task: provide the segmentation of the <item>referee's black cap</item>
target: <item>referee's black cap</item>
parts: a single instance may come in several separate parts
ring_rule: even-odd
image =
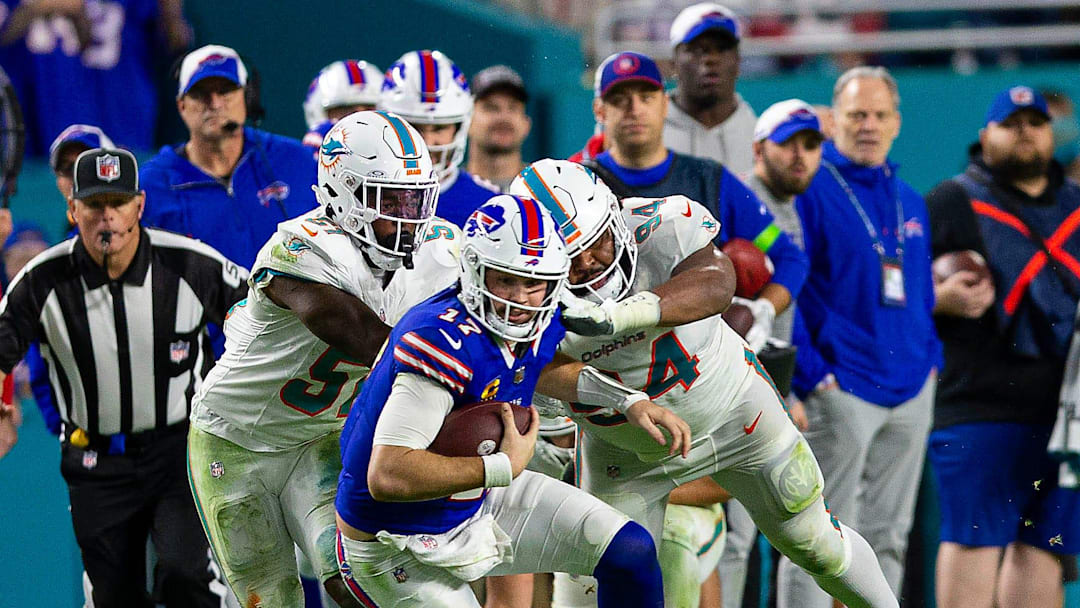
[[[133,196],[139,193],[138,169],[136,159],[129,151],[109,148],[95,148],[83,152],[76,158],[73,180],[73,198],[84,199],[98,194],[115,193]]]

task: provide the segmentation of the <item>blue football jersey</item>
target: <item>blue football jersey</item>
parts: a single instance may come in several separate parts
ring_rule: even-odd
[[[456,178],[450,186],[440,189],[436,215],[463,229],[465,223],[474,210],[480,207],[488,200],[499,193],[497,186],[463,170],[459,170]]]
[[[408,373],[427,377],[442,385],[453,397],[454,408],[482,401],[505,401],[529,407],[541,369],[551,361],[565,332],[556,315],[538,341],[533,342],[522,356],[515,357],[504,343],[493,338],[468,312],[457,296],[456,286],[439,293],[415,307],[399,321],[352,407],[341,436],[342,471],[339,478],[336,508],[346,522],[358,529],[374,533],[383,530],[396,534],[444,533],[472,516],[479,508],[485,492],[480,490],[428,501],[387,503],[374,500],[367,489],[367,475],[376,424],[398,374]]]

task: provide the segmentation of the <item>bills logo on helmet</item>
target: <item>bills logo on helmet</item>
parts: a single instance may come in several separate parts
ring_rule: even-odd
[[[118,156],[112,155],[104,155],[96,158],[96,172],[99,179],[106,182],[111,182],[119,179],[121,175],[120,160]]]
[[[485,204],[476,210],[470,217],[466,224],[465,231],[467,236],[474,236],[480,232],[489,234],[497,230],[505,223],[504,212],[502,206]]]

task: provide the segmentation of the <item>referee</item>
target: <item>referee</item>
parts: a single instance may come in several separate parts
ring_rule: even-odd
[[[81,153],[75,163],[73,193],[67,204],[80,234],[39,254],[14,278],[0,306],[0,378],[11,371],[33,340],[39,340],[62,421],[62,474],[68,485],[74,530],[93,589],[93,603],[97,608],[154,606],[146,591],[145,545],[149,533],[158,555],[154,599],[170,607],[220,606],[226,589],[213,578],[208,546],[188,487],[185,451],[191,398],[213,363],[204,324],[222,323],[230,306],[245,295],[247,273],[208,246],[189,238],[139,226],[145,195],[139,190],[136,160],[128,151],[97,148]],[[16,406],[0,404],[0,436],[13,427]]]

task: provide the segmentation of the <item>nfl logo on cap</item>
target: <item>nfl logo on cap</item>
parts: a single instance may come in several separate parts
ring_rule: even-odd
[[[119,179],[121,175],[120,166],[120,160],[118,156],[108,154],[97,157],[96,161],[96,167],[97,177],[101,180],[107,182],[111,182]]]

